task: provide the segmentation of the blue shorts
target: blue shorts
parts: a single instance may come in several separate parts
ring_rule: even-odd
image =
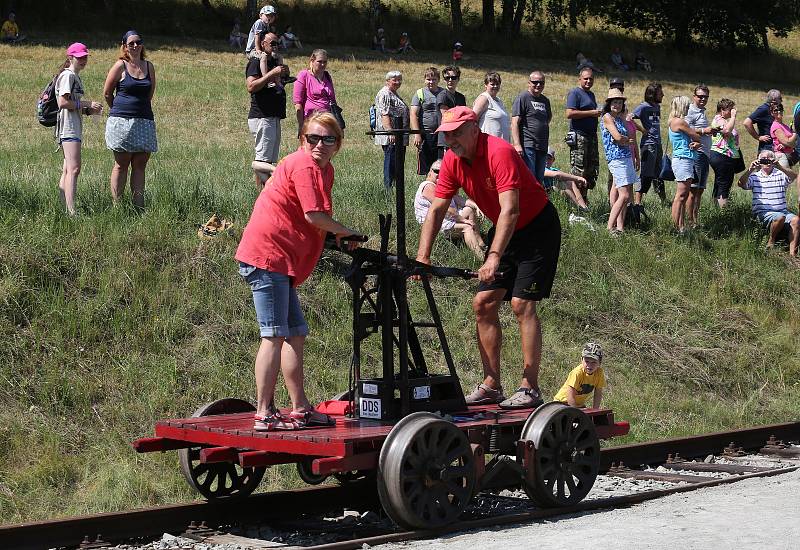
[[[265,270],[240,262],[239,274],[250,284],[253,295],[253,300],[262,338],[304,336],[308,335],[308,326],[303,316],[295,289],[291,285],[290,278],[286,275]]]
[[[635,169],[634,163],[631,157],[620,158],[608,161],[608,168],[613,178],[615,187],[619,188],[639,183],[640,181],[639,177]]]
[[[60,138],[59,141],[59,145],[60,143],[69,142],[74,142],[81,143],[81,138],[73,137],[69,137],[65,138]]]
[[[673,156],[671,163],[676,182],[685,182],[694,178],[694,169],[695,161],[693,158],[677,157]]]
[[[782,216],[786,217],[785,218],[784,225],[788,227],[793,218],[795,218],[795,214],[792,213],[787,210],[783,212],[775,211],[764,212],[756,214],[757,219],[765,226],[769,227],[773,222]]]

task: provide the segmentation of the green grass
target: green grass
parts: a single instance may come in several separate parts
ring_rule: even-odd
[[[156,419],[188,415],[202,403],[227,396],[253,399],[252,363],[259,340],[248,289],[238,277],[233,254],[257,193],[248,170],[252,152],[245,121],[248,103],[241,55],[220,52],[211,40],[178,46],[170,38],[152,37],[150,52],[160,80],[154,104],[161,149],[148,166],[147,209],[141,216],[128,207],[112,208],[108,185],[112,159],[103,142],[103,124],[87,121],[76,220],[63,216],[55,192],[62,162],[48,131],[34,122],[34,99],[61,59],[61,50],[44,46],[0,47],[5,132],[0,133],[0,223],[6,232],[0,243],[0,522],[11,522],[184,500],[195,497],[180,477],[175,453],[135,455],[129,441],[150,434]],[[591,196],[594,231],[566,224],[568,205],[555,198],[565,230],[554,295],[540,305],[545,340],[541,383],[547,395],[554,395],[588,338],[606,346],[610,388],[605,403],[632,425],[630,441],[797,419],[799,391],[800,277],[783,252],[764,255],[762,234],[748,221],[748,195],[737,189],[730,211],[718,213],[705,198],[702,214],[704,229],[682,239],[671,233],[668,211],[648,196],[652,227],[614,241],[603,232],[606,208],[598,190]],[[330,67],[348,123],[346,144],[336,159],[335,216],[369,235],[377,235],[377,215],[394,209],[381,184],[382,152],[365,137],[367,108],[390,67],[405,71],[404,98],[422,84],[422,72],[432,59],[443,64],[446,54],[424,51],[412,59],[387,60],[360,49],[333,46]],[[307,345],[307,387],[313,399],[321,400],[345,389],[350,347],[349,289],[339,276],[342,258],[325,253],[315,274],[301,287],[301,300],[312,330]],[[479,93],[486,69],[501,68],[505,104],[523,87],[532,64],[548,72],[547,93],[556,113],[551,134],[561,168],[567,166],[562,99],[574,82],[571,62],[474,55],[465,68],[461,88],[470,101]],[[434,288],[464,387],[477,383],[481,374],[470,304],[474,283],[434,280]],[[764,81],[716,78],[710,82],[713,99],[733,97],[744,115],[762,101]],[[88,98],[97,99],[116,52],[95,46],[83,76]],[[503,312],[505,383],[511,387],[521,361],[514,316]],[[198,240],[195,229],[214,212],[236,223],[232,233],[210,241]],[[478,267],[469,250],[438,240],[434,258],[440,264]],[[660,73],[667,97],[687,93],[703,73],[682,74]],[[299,483],[288,467],[269,469],[263,488],[284,487]],[[282,152],[293,149],[296,128],[291,118],[284,123]],[[629,97],[641,98],[646,81],[637,74],[628,84]],[[419,229],[409,216],[409,250],[415,250]],[[421,316],[422,292],[412,290],[412,309]],[[365,350],[372,367],[377,366],[377,347],[372,341]],[[288,58],[293,74],[305,65],[305,57]],[[754,141],[741,138],[748,158],[754,154]],[[415,190],[417,178],[408,175],[407,197]],[[785,96],[797,97],[797,88],[784,90]],[[281,387],[278,402],[287,402]]]

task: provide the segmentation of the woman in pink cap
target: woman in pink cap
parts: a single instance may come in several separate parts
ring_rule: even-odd
[[[59,184],[60,198],[69,215],[76,215],[75,196],[81,165],[82,115],[99,114],[103,110],[100,103],[83,99],[84,90],[79,73],[87,64],[89,52],[84,44],[75,42],[67,48],[67,58],[57,79],[55,88],[59,110],[55,130],[55,137],[63,151],[64,157],[63,169]]]

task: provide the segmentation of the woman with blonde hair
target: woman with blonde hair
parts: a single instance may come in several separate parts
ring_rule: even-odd
[[[685,119],[690,105],[690,99],[686,96],[674,97],[671,103],[668,125],[668,131],[672,152],[672,169],[675,175],[676,191],[671,210],[672,220],[679,234],[685,232],[685,223],[686,203],[690,192],[700,191],[690,188],[694,178],[694,166],[702,134],[712,134],[714,131],[711,126],[703,128],[698,131],[690,127]]]
[[[304,120],[314,112],[332,112],[332,105],[336,104],[336,98],[334,86],[331,75],[327,70],[328,56],[325,49],[314,49],[309,60],[309,68],[300,71],[294,84],[293,95],[293,102],[296,112],[298,128],[302,128]]]
[[[123,194],[127,183],[130,166],[130,185],[134,207],[144,208],[145,170],[151,154],[158,150],[152,102],[156,86],[156,75],[154,65],[147,60],[141,35],[136,30],[129,30],[122,38],[119,57],[109,71],[105,81],[103,93],[110,110],[106,126],[106,145],[114,153],[114,165],[111,176],[111,190],[113,202],[117,203]]]
[[[79,73],[87,66],[89,51],[83,43],[72,43],[67,50],[67,58],[56,79],[55,89],[58,111],[55,129],[55,138],[63,152],[64,158],[62,172],[59,183],[59,192],[61,201],[70,217],[76,215],[75,199],[78,178],[81,168],[82,115],[99,114],[102,110],[102,104],[83,99],[84,89]]]
[[[261,342],[255,361],[255,374],[257,401],[254,429],[260,431],[297,429],[308,426],[333,426],[336,420],[314,409],[304,391],[303,352],[308,329],[295,289],[309,277],[323,249],[325,234],[329,232],[335,235],[338,242],[356,232],[332,219],[332,188],[334,181],[334,170],[331,161],[342,145],[343,132],[331,113],[313,113],[301,127],[300,148],[283,159],[273,173],[270,185],[265,186],[256,201],[235,256],[240,263],[239,273],[250,285],[260,330]],[[291,404],[291,411],[284,415],[274,406],[274,393],[279,372],[283,373]]]

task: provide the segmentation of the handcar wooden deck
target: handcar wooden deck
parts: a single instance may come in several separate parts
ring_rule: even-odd
[[[238,399],[222,399],[199,408],[192,417],[157,422],[154,437],[136,440],[134,447],[140,452],[179,450],[181,467],[189,483],[206,498],[233,498],[249,494],[256,488],[268,466],[294,462],[303,480],[317,484],[332,474],[341,482],[374,482],[384,510],[398,525],[412,529],[436,527],[455,521],[478,490],[521,485],[531,498],[542,506],[567,506],[582,500],[590,490],[599,471],[600,439],[628,433],[628,423],[616,422],[610,409],[584,410],[553,402],[531,409],[509,411],[493,406],[467,406],[441,322],[429,277],[475,278],[476,274],[463,269],[432,266],[409,259],[406,252],[403,145],[395,147],[397,255],[388,253],[391,215],[379,215],[380,249],[339,250],[333,241],[329,246],[353,258],[345,277],[352,290],[353,342],[350,378],[352,385],[341,399],[319,404],[319,410],[336,417],[336,426],[295,431],[254,432],[253,405]],[[447,373],[431,373],[417,330],[435,330]],[[361,343],[372,335],[380,335],[381,375],[370,378],[363,375]],[[425,293],[430,320],[413,320],[407,301],[408,279],[419,278],[414,285]],[[399,129],[379,132],[399,136],[410,131]]]

